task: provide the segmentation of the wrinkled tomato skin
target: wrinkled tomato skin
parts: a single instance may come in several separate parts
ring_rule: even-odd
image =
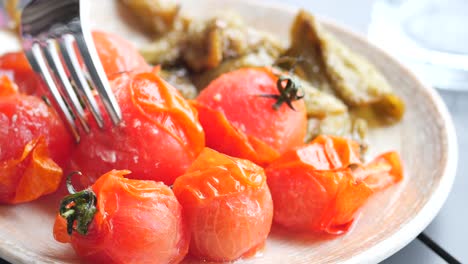
[[[362,164],[359,155],[359,149],[357,143],[347,139],[330,136],[319,136],[309,144],[287,152],[268,166],[265,170],[269,187],[273,198],[274,205],[274,222],[293,231],[320,232],[331,234],[343,234],[350,228],[358,211],[372,194],[402,180],[402,168],[398,155],[394,151],[380,155],[373,161],[368,164]]]
[[[11,159],[20,155],[25,145],[29,142],[41,136],[45,137],[50,154],[53,160],[63,167],[64,167],[70,156],[71,150],[74,144],[69,132],[54,110],[45,104],[41,99],[34,96],[16,94],[10,96],[0,97],[0,161]]]
[[[139,177],[138,179],[163,181],[167,184],[172,184],[176,177],[182,175],[204,147],[204,134],[201,126],[198,121],[196,110],[191,107],[174,88],[153,73],[144,73],[135,75],[125,74],[115,79],[111,83],[123,115],[123,121],[117,126],[112,126],[108,121],[105,130],[93,129],[88,135],[84,135],[81,142],[75,149],[72,155],[71,166],[72,170],[81,170],[86,177],[82,177],[82,183],[86,186],[90,185],[101,175],[107,171],[114,169],[128,169],[133,172],[129,177]]]
[[[12,88],[9,93],[0,97],[0,203],[14,204],[32,201],[42,196],[56,191],[60,183],[65,165],[70,157],[73,141],[64,125],[54,111],[39,98],[27,95],[20,94]],[[5,89],[2,85],[0,89]]]
[[[189,234],[182,215],[182,208],[170,188],[161,182],[134,180],[123,178],[130,171],[112,171],[102,176],[92,187],[97,199],[97,211],[86,235],[81,235],[75,232],[70,237],[66,233],[66,221],[58,215],[54,227],[54,236],[58,241],[71,243],[77,255],[83,260],[90,263],[179,263],[188,252]]]
[[[346,232],[353,222],[357,210],[366,202],[368,197],[374,192],[363,183],[356,182],[348,171],[318,171],[309,169],[303,168],[280,169],[276,170],[271,168],[266,170],[268,179],[268,184],[270,188],[275,206],[274,217],[274,222],[293,231],[324,232],[331,234],[340,234]],[[353,193],[353,198],[347,201],[339,198],[349,193]]]
[[[190,251],[191,255],[206,261],[232,261],[242,257],[250,256],[264,244],[271,227],[273,211],[273,206],[270,192],[266,183],[265,175],[262,168],[249,161],[233,158],[210,149],[205,148],[186,174],[178,178],[174,184],[174,192],[183,207],[191,234]]]
[[[307,120],[304,102],[299,100],[292,103],[295,110],[290,109],[285,103],[278,110],[272,109],[276,99],[264,97],[260,95],[279,95],[276,82],[278,78],[269,68],[245,68],[226,73],[214,80],[201,92],[194,105],[199,109],[201,122],[206,133],[206,142],[207,146],[226,154],[251,160],[261,165],[267,164],[286,151],[302,144],[306,133]],[[235,144],[229,142],[240,142],[244,144]]]

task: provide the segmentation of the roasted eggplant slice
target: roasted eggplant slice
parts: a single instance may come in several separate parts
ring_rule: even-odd
[[[393,120],[399,120],[402,116],[404,112],[404,103],[398,96],[393,93],[392,89],[385,78],[377,69],[377,68],[363,57],[353,52],[347,47],[325,30],[317,23],[312,15],[304,11],[300,11],[293,24],[291,31],[291,46],[286,53],[287,56],[299,58],[300,60],[297,64],[296,73],[304,78],[320,89],[326,91],[331,87],[335,94],[339,96],[347,105],[352,107],[371,106],[378,111],[384,119]]]
[[[180,8],[179,4],[177,0],[121,0],[119,1],[133,13],[135,18],[139,21],[146,30],[151,33],[157,35],[165,33],[171,30],[176,19]]]

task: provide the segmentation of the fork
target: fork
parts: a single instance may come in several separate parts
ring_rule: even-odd
[[[90,133],[90,127],[86,119],[85,108],[89,109],[100,128],[104,128],[104,119],[93,92],[97,92],[103,105],[114,125],[118,124],[122,118],[121,110],[112,91],[95,48],[90,31],[88,29],[86,21],[82,16],[88,11],[88,0],[32,0],[24,7],[21,17],[21,32],[23,49],[33,70],[39,74],[47,86],[62,115],[71,130],[76,142],[80,142],[80,131]],[[78,57],[80,55],[88,72],[85,72],[80,65]],[[74,42],[78,48],[78,53],[75,49]],[[71,80],[67,74],[67,69],[70,74]],[[90,89],[91,83],[95,90]]]

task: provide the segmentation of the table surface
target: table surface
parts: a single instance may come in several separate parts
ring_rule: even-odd
[[[455,92],[438,90],[447,105],[452,116],[456,128],[459,150],[459,159],[456,179],[452,190],[445,204],[438,215],[430,225],[424,230],[422,239],[416,239],[404,248],[383,262],[385,264],[407,263],[418,264],[434,264],[452,262],[468,263],[468,229],[466,225],[468,221],[468,211],[464,203],[468,202],[468,96],[468,92]],[[339,0],[317,1],[305,0],[262,0],[294,5],[302,7],[321,16],[330,18],[362,34],[366,34],[366,29],[370,19],[371,10],[374,0],[361,0],[357,1]],[[6,263],[0,259],[0,264]]]

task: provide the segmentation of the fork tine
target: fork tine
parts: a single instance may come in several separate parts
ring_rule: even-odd
[[[68,108],[66,103],[63,99],[55,83],[53,78],[50,73],[45,60],[41,51],[41,46],[37,43],[33,43],[30,49],[26,49],[25,52],[29,62],[35,71],[39,73],[42,78],[46,83],[54,99],[58,105],[64,116],[67,122],[76,141],[79,142],[80,138],[77,127],[75,123],[72,115]]]
[[[89,85],[84,76],[80,65],[77,58],[73,44],[73,37],[70,35],[65,35],[61,38],[57,39],[62,55],[67,66],[78,89],[77,90],[81,97],[85,99],[85,103],[91,111],[99,127],[103,129],[104,123],[103,118],[100,110],[93,94]]]
[[[43,50],[48,63],[52,70],[58,78],[57,78],[60,82],[66,93],[70,102],[69,106],[75,111],[75,116],[77,116],[82,126],[86,133],[90,132],[89,126],[86,122],[85,117],[84,110],[66,74],[61,61],[59,55],[57,51],[56,40],[46,40],[46,46]]]
[[[114,124],[117,124],[121,121],[122,117],[121,111],[116,99],[111,89],[107,78],[104,72],[102,65],[98,56],[93,42],[91,38],[91,33],[82,31],[80,32],[76,32],[73,34],[77,43],[79,50],[93,82],[99,93],[106,109],[108,112]]]

